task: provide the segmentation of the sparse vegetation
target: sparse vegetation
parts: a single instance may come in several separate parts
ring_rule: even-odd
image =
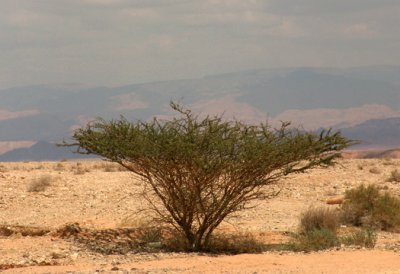
[[[293,235],[293,241],[288,244],[288,248],[295,251],[315,251],[327,249],[339,246],[343,244],[346,245],[350,245],[366,247],[370,248],[375,246],[376,240],[376,233],[371,228],[353,231],[343,236],[338,236],[339,220],[338,213],[326,208],[311,208],[303,213],[300,220],[299,232]]]
[[[206,251],[213,253],[225,253],[229,254],[252,253],[260,253],[266,250],[266,245],[256,239],[252,234],[248,233],[229,234],[215,233],[211,238],[208,246]]]
[[[105,164],[103,167],[103,171],[106,172],[113,172],[117,171],[117,170],[116,166],[115,166],[111,164]]]
[[[311,208],[304,212],[300,220],[300,225],[299,229],[300,233],[306,233],[310,232],[314,230],[319,230],[324,229],[329,230],[335,233],[340,224],[339,219],[338,213],[334,211],[327,208],[320,207],[318,208]]]
[[[82,175],[90,171],[90,170],[82,165],[82,163],[78,162],[77,161],[76,165],[71,167],[71,171],[72,171],[74,175]]]
[[[341,243],[348,246],[354,245],[352,246],[359,246],[369,248],[373,248],[375,245],[377,240],[377,236],[375,231],[371,229],[367,228],[365,229],[357,230],[350,234],[342,237],[341,239]]]
[[[383,163],[382,164],[387,166],[391,165],[395,165],[394,164],[391,158],[384,158]]]
[[[373,174],[380,174],[381,172],[377,167],[373,167],[369,169],[369,172]]]
[[[400,199],[387,193],[382,194],[376,186],[372,185],[365,186],[361,184],[359,187],[346,191],[345,198],[342,208],[342,221],[357,226],[363,226],[369,228],[376,228],[384,230],[399,230],[400,224]]]
[[[52,177],[49,175],[43,175],[33,180],[28,187],[27,191],[30,192],[40,192],[44,191],[50,186],[51,186]]]
[[[61,171],[65,170],[65,168],[63,164],[61,163],[57,163],[54,168],[55,171]]]
[[[400,173],[398,169],[396,169],[392,171],[389,178],[386,180],[389,182],[400,182]]]
[[[137,175],[145,184],[144,196],[154,211],[163,222],[172,226],[186,239],[186,249],[194,251],[208,250],[213,232],[226,217],[246,208],[250,201],[271,198],[279,193],[273,186],[281,178],[291,173],[300,172],[319,166],[329,166],[340,155],[340,151],[353,143],[337,133],[323,132],[317,135],[290,128],[285,122],[280,129],[272,130],[268,125],[262,124],[258,126],[244,124],[237,121],[224,121],[220,116],[200,118],[177,104],[171,102],[171,107],[180,113],[181,117],[168,121],[162,122],[156,119],[150,122],[131,123],[124,119],[109,122],[101,120],[89,124],[84,128],[76,130],[73,137],[78,143],[64,145],[79,145],[78,151],[99,155],[119,164]]]
[[[73,174],[76,175],[82,175],[89,171],[90,170],[81,167],[77,167],[73,169]]]
[[[111,162],[102,162],[97,164],[96,164],[92,167],[95,169],[101,170],[105,172],[117,172],[128,171],[126,168],[118,164]]]
[[[295,251],[315,251],[327,249],[335,247],[340,245],[340,241],[335,232],[325,228],[320,229],[315,229],[302,233],[295,235],[294,240],[291,244],[291,249]]]

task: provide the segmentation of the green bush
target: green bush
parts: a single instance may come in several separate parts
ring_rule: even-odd
[[[377,223],[379,228],[386,231],[398,231],[400,227],[400,200],[397,198],[386,193],[379,197],[376,203],[372,212],[372,222]]]
[[[375,231],[371,229],[364,229],[353,232],[349,235],[340,238],[341,243],[345,245],[351,245],[372,248],[375,246],[377,240],[377,236]]]
[[[371,229],[358,230],[340,238],[337,233],[339,226],[339,214],[336,212],[327,208],[310,208],[301,215],[299,229],[298,233],[293,235],[293,239],[287,246],[290,250],[297,251],[315,251],[327,249],[342,245],[353,245],[365,247],[374,247],[376,240],[376,233]],[[373,195],[370,194],[375,192],[375,189],[371,189],[366,190],[363,187],[361,196],[368,197]]]
[[[341,245],[340,242],[335,232],[329,229],[323,228],[321,229],[314,229],[301,234],[296,235],[293,242],[291,243],[293,251],[315,251],[327,249]]]
[[[376,186],[372,185],[367,186],[361,185],[359,187],[346,191],[345,195],[345,199],[341,209],[341,217],[343,222],[357,226],[361,226],[389,231],[397,231],[400,227],[400,199],[387,193],[381,194]]]
[[[341,208],[341,218],[343,223],[351,224],[356,226],[360,226],[364,224],[366,218],[372,211],[380,195],[377,187],[373,185],[363,186],[365,185],[360,185],[359,187],[346,191],[344,201]]]

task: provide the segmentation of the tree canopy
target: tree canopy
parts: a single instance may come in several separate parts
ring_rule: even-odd
[[[318,134],[309,133],[290,127],[289,123],[283,123],[279,129],[273,129],[267,124],[249,125],[236,120],[228,121],[221,116],[207,116],[202,118],[172,101],[171,106],[179,116],[165,122],[156,118],[147,122],[140,121],[130,122],[124,118],[108,121],[99,119],[75,131],[73,138],[76,142],[67,145],[78,145],[78,152],[99,155],[109,160],[120,164],[137,175],[151,190],[150,205],[162,220],[176,228],[186,238],[188,250],[205,250],[215,229],[228,216],[245,208],[253,200],[270,198],[276,193],[269,187],[288,174],[305,171],[318,166],[330,166],[340,155],[340,151],[353,143],[338,132],[324,131]]]

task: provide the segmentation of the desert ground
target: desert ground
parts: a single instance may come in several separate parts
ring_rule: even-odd
[[[326,251],[312,252],[269,251],[257,254],[224,255],[189,253],[155,252],[112,252],[126,247],[125,236],[131,232],[130,228],[138,225],[149,216],[143,209],[144,202],[138,194],[142,188],[133,174],[105,161],[85,161],[35,162],[0,163],[0,271],[7,273],[400,273],[400,234],[379,231],[377,245],[372,249],[349,247],[340,247]],[[311,206],[328,206],[334,208],[339,205],[326,205],[327,199],[343,195],[346,190],[360,185],[373,183],[394,195],[400,195],[400,183],[386,181],[392,171],[400,168],[400,159],[342,159],[336,166],[325,169],[320,168],[301,174],[291,175],[280,182],[281,194],[272,199],[257,202],[254,207],[224,222],[219,230],[228,233],[246,233],[254,235],[261,241],[272,244],[288,241],[288,232],[296,232],[300,214]],[[47,181],[43,189],[35,189],[37,180]],[[79,233],[79,239],[72,237],[73,233]]]

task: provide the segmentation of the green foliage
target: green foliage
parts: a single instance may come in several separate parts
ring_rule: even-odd
[[[282,177],[295,172],[302,172],[314,167],[331,165],[340,155],[340,151],[352,143],[337,132],[325,131],[317,135],[293,129],[286,122],[280,129],[271,129],[267,124],[249,125],[236,121],[226,121],[220,116],[207,116],[202,118],[172,102],[171,107],[179,113],[180,117],[167,121],[153,120],[149,122],[130,122],[125,119],[107,121],[100,119],[76,131],[73,136],[77,143],[63,144],[69,146],[78,145],[80,152],[96,154],[119,164],[136,174],[151,191],[144,192],[148,201],[161,220],[174,226],[187,240],[187,250],[206,250],[212,233],[225,218],[238,211],[243,210],[250,201],[269,198],[277,194],[267,187],[275,183]]]
[[[345,192],[345,200],[342,206],[342,219],[345,223],[349,223],[358,226],[372,227],[390,231],[393,230],[397,231],[400,227],[400,199],[387,193],[381,194],[376,186],[372,185],[365,187],[363,184],[358,187]]]
[[[372,217],[373,223],[378,223],[381,229],[387,231],[398,231],[400,227],[400,200],[396,197],[392,196],[386,192],[385,194],[381,195],[377,201],[372,212]]]
[[[287,246],[292,250],[297,251],[315,251],[327,249],[342,245],[353,245],[365,247],[374,247],[376,242],[376,233],[371,229],[364,229],[355,231],[342,237],[339,237],[337,231],[339,227],[339,217],[337,212],[324,208],[310,208],[301,215],[299,228],[299,232],[293,235],[294,240]]]
[[[361,226],[363,223],[363,219],[367,214],[372,212],[377,199],[379,198],[379,191],[377,187],[373,185],[363,186],[365,185],[360,185],[359,187],[346,191],[344,203],[342,205],[342,220],[343,222],[352,224],[356,226]]]
[[[364,247],[369,248],[373,248],[375,245],[377,240],[377,236],[375,231],[371,229],[362,229],[357,231],[356,231],[347,236],[341,237],[340,241],[345,245],[351,245]]]
[[[341,244],[335,232],[329,229],[323,228],[321,229],[314,229],[301,234],[296,235],[295,240],[292,244],[292,249],[295,251],[315,251],[327,249],[338,246]]]

